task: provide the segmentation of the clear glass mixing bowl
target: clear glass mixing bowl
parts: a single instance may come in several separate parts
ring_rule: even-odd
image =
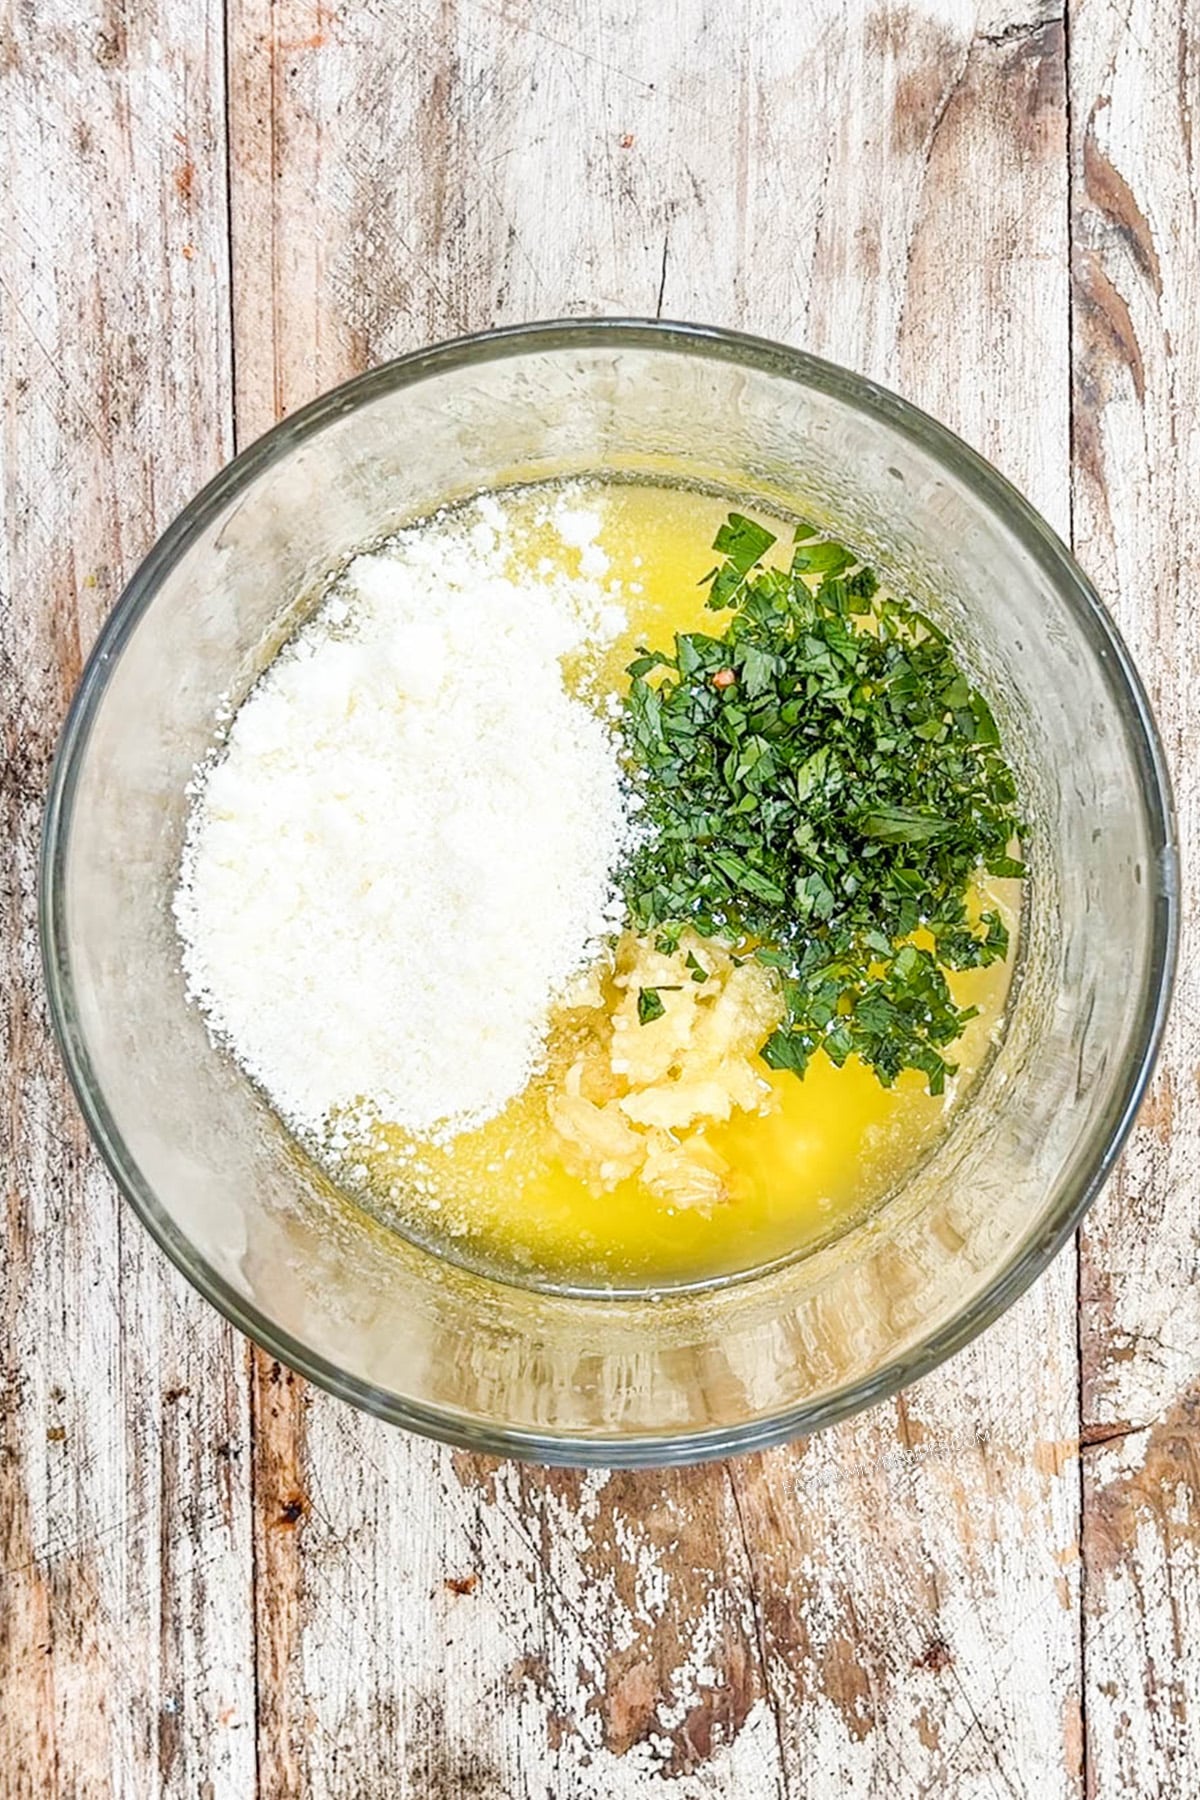
[[[479,1449],[549,1461],[626,1464],[692,1459],[765,1445],[833,1422],[908,1383],[982,1330],[1029,1284],[1065,1240],[1110,1170],[1147,1080],[1167,1004],[1177,933],[1176,855],[1167,776],[1146,699],[1110,619],[1062,544],[1005,480],[937,423],[870,383],[790,349],[717,331],[647,323],[569,321],[486,334],[402,358],[319,399],[249,448],[191,503],[138,570],[101,635],[66,724],[45,821],[42,932],[52,1012],[81,1107],[113,1175],[155,1239],[213,1304],[272,1353],[336,1394],[398,1424]],[[631,1299],[547,1293],[484,1278],[437,1259],[339,1202],[186,1004],[170,910],[192,771],[211,743],[219,698],[241,699],[326,572],[356,546],[448,501],[514,482],[590,472],[710,483],[822,521],[949,628],[1000,717],[1034,826],[1023,965],[1006,1035],[968,1108],[900,1195],[836,1242],[788,1266],[700,1291]]]

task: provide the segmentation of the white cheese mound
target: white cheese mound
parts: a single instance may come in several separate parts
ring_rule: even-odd
[[[611,725],[565,687],[561,658],[599,649],[624,623],[594,537],[601,521],[575,498],[560,503],[567,567],[513,575],[505,511],[492,499],[403,533],[377,554],[359,555],[315,616],[269,667],[231,721],[222,753],[199,773],[175,905],[189,994],[203,1006],[210,1026],[293,1126],[321,1136],[340,1111],[365,1104],[378,1116],[420,1133],[445,1135],[495,1115],[526,1085],[543,1051],[550,1006],[623,921],[612,872],[630,841],[630,813]]]

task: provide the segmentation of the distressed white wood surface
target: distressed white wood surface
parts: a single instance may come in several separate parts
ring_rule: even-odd
[[[5,10],[0,30],[0,334],[4,403],[0,424],[0,715],[3,731],[0,933],[0,1159],[6,1204],[0,1287],[4,1342],[0,1412],[0,1791],[23,1799],[252,1793],[255,1761],[246,1347],[166,1265],[118,1199],[86,1139],[47,1033],[35,925],[36,847],[50,756],[83,653],[136,561],[187,498],[229,456],[231,405],[220,8],[154,0],[130,9],[52,1]]]
[[[1082,1471],[1074,1253],[975,1347],[899,1401],[805,1446],[696,1472],[581,1477],[481,1462],[396,1434],[311,1391],[223,1329],[147,1246],[87,1151],[47,1044],[32,935],[32,855],[49,748],[87,641],[141,549],[230,449],[341,376],[434,337],[525,317],[622,310],[731,323],[803,344],[899,387],[989,453],[1065,533],[1074,503],[1081,553],[1122,615],[1163,715],[1192,831],[1183,755],[1195,687],[1188,597],[1199,551],[1189,503],[1200,357],[1194,145],[1198,21],[1181,7],[1078,0],[1069,24],[1039,1],[727,6],[715,0],[391,0],[356,6],[277,0],[122,8],[54,3],[0,27],[9,207],[0,241],[3,373],[5,864],[17,906],[4,910],[5,1435],[0,1453],[0,1753],[12,1792],[382,1800],[698,1800],[698,1796],[1188,1796],[1200,1790],[1196,1670],[1184,1667],[1200,1604],[1195,1492],[1197,993],[1187,985],[1146,1126],[1084,1240]]]
[[[1089,1755],[1098,1794],[1164,1796],[1200,1793],[1200,1384],[1200,1208],[1200,977],[1195,848],[1200,841],[1200,641],[1195,602],[1200,576],[1195,474],[1200,467],[1200,9],[1193,0],[1177,13],[1137,0],[1121,14],[1096,0],[1081,0],[1073,25],[1071,70],[1076,532],[1080,555],[1120,621],[1147,680],[1174,772],[1187,888],[1179,984],[1163,1062],[1122,1168],[1088,1220],[1082,1239],[1083,1419],[1086,1520],[1083,1542]]]

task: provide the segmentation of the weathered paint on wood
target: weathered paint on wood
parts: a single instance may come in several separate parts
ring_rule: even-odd
[[[4,1342],[0,1467],[0,1788],[14,1797],[187,1796],[252,1792],[255,1760],[246,1347],[167,1266],[117,1197],[87,1141],[48,1035],[36,944],[35,873],[41,808],[55,737],[92,636],[136,562],[191,493],[229,457],[231,405],[221,9],[159,0],[134,8],[48,3],[6,9],[0,29],[0,186],[0,345],[4,398],[0,438],[0,708],[4,737],[0,921],[0,1155],[6,1207],[0,1289]]]
[[[1080,556],[1117,616],[1139,662],[1164,732],[1185,849],[1200,842],[1200,781],[1195,750],[1200,714],[1200,644],[1194,602],[1200,571],[1194,476],[1200,465],[1200,223],[1197,216],[1200,113],[1200,11],[1194,3],[1168,12],[1140,1],[1121,11],[1079,0],[1071,38],[1075,527]],[[1200,1142],[1200,971],[1197,964],[1196,870],[1185,861],[1186,907],[1179,981],[1165,1055],[1122,1167],[1088,1221],[1082,1237],[1082,1409],[1084,1442],[1084,1618],[1089,1764],[1097,1795],[1183,1796],[1200,1787],[1200,1436],[1197,1159]]]
[[[487,1463],[398,1435],[318,1394],[225,1331],[151,1250],[88,1151],[47,1042],[33,939],[32,857],[50,746],[88,641],[139,552],[232,446],[347,374],[430,338],[531,316],[600,310],[716,320],[790,339],[884,379],[964,432],[1069,531],[1135,643],[1174,752],[1186,832],[1197,827],[1184,758],[1195,652],[1185,601],[1197,554],[1187,497],[1200,358],[1193,124],[1198,102],[1195,10],[1076,1],[1070,21],[1037,0],[803,8],[621,0],[407,0],[357,7],[286,0],[229,0],[228,8],[78,9],[59,0],[4,25],[0,56],[11,203],[1,244],[4,705],[7,899],[3,919],[6,1408],[0,1462],[0,1750],[14,1793],[490,1800],[730,1796],[1185,1795],[1200,1787],[1187,1647],[1198,1609],[1194,1263],[1197,997],[1185,983],[1166,1063],[1129,1158],[1084,1237],[1081,1322],[1070,1254],[978,1345],[896,1403],[806,1445],[701,1471],[585,1476]]]

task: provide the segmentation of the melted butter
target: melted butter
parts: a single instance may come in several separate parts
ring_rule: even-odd
[[[818,1054],[804,1078],[761,1068],[772,1097],[765,1113],[738,1112],[704,1132],[709,1145],[730,1168],[730,1199],[708,1211],[671,1207],[634,1177],[599,1195],[564,1165],[546,1115],[547,1094],[564,1075],[573,1051],[568,1036],[551,1044],[547,1069],[499,1117],[439,1148],[413,1142],[397,1127],[384,1125],[357,1152],[367,1173],[361,1196],[372,1211],[409,1233],[489,1268],[552,1285],[666,1286],[714,1279],[769,1264],[830,1238],[896,1190],[946,1127],[949,1114],[962,1103],[1000,1028],[1011,972],[1010,963],[950,975],[955,1000],[981,1009],[952,1052],[960,1071],[943,1097],[931,1097],[917,1073],[908,1071],[888,1090],[854,1057],[840,1070]],[[600,670],[600,686],[625,691],[625,668],[639,645],[670,646],[676,631],[713,630],[715,619],[704,607],[704,578],[713,565],[712,538],[729,509],[729,501],[683,489],[616,484],[590,490],[588,504],[600,503],[605,521],[600,541],[623,591],[629,624]],[[557,556],[572,571],[573,554],[535,520],[540,501],[535,490],[509,500],[521,560],[532,572],[545,556]],[[995,881],[985,900],[1003,910],[1015,940],[1020,884]],[[789,528],[759,514],[787,543]]]

